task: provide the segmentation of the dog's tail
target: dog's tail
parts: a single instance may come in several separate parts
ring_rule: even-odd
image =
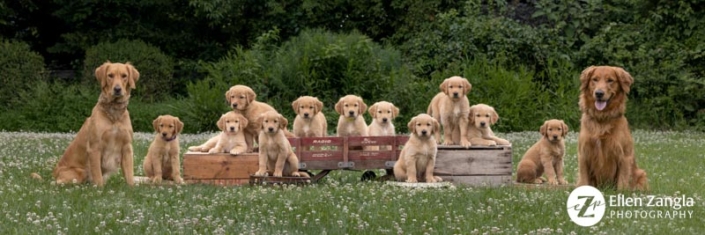
[[[43,180],[43,179],[38,173],[34,172],[30,174],[30,176],[32,179]]]

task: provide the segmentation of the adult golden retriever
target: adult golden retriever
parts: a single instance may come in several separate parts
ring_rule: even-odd
[[[95,69],[95,75],[101,86],[101,93],[97,102],[92,111],[91,116],[86,119],[75,138],[67,148],[53,171],[53,175],[57,183],[81,183],[89,181],[98,186],[103,186],[106,179],[120,167],[128,185],[134,185],[133,152],[132,142],[133,134],[129,113],[127,109],[131,90],[135,89],[135,85],[140,76],[138,71],[129,63],[115,63],[107,62]]]
[[[367,111],[367,106],[361,97],[353,95],[347,95],[339,99],[335,106],[335,110],[340,116],[337,125],[337,136],[341,137],[348,136],[367,136],[367,125],[362,115]]]
[[[306,172],[299,172],[299,161],[283,131],[288,124],[287,119],[275,111],[269,111],[262,114],[257,121],[260,122],[261,130],[259,137],[259,166],[258,171],[254,174],[257,176],[265,176],[272,172],[275,177],[289,176],[300,177],[310,177]]]
[[[292,107],[297,115],[294,120],[293,127],[293,134],[299,137],[323,137],[327,136],[327,121],[322,111],[323,107],[323,103],[315,97],[307,96],[301,96],[292,103]]]
[[[578,156],[579,174],[577,186],[588,185],[599,187],[615,187],[619,190],[633,189],[642,190],[648,190],[646,172],[638,167],[634,155],[633,140],[628,126],[628,122],[624,115],[626,107],[627,95],[633,82],[632,76],[622,68],[609,66],[591,66],[582,71],[580,78],[581,83],[579,105],[582,112],[581,128],[578,140]]]
[[[517,166],[517,182],[524,183],[533,183],[540,184],[545,181],[539,177],[545,173],[548,183],[552,185],[561,184],[567,184],[563,173],[565,149],[565,144],[564,139],[569,129],[563,120],[552,119],[545,121],[540,128],[540,132],[542,136],[540,140],[529,148]]]
[[[411,133],[409,139],[405,144],[400,154],[399,158],[394,165],[393,170],[395,177],[398,181],[405,181],[411,183],[419,182],[419,180],[431,183],[442,182],[441,178],[433,175],[437,153],[437,143],[435,139],[434,134],[440,130],[440,124],[432,116],[425,114],[420,114],[410,120],[408,124],[408,128]]]
[[[460,145],[466,147],[472,146],[467,137],[467,131],[469,108],[469,102],[467,95],[472,87],[467,79],[458,76],[454,76],[444,80],[440,86],[441,92],[434,97],[428,107],[427,113],[439,121],[443,128],[444,137],[443,142],[444,145]],[[436,132],[435,138],[440,144],[440,132]]]
[[[153,128],[157,133],[154,139],[150,145],[146,156],[143,163],[143,168],[147,177],[151,179],[152,183],[159,184],[163,179],[168,180],[172,180],[176,183],[181,184],[183,180],[180,175],[180,149],[178,136],[183,129],[184,124],[179,118],[169,115],[159,115],[153,122]]]
[[[493,125],[498,121],[499,117],[494,108],[485,104],[477,104],[470,107],[468,118],[469,122],[467,132],[468,138],[472,145],[483,146],[510,145],[510,142],[504,139],[495,136],[490,126]]]
[[[385,101],[381,101],[375,103],[369,107],[369,113],[372,118],[372,122],[368,126],[368,132],[367,130],[369,136],[395,136],[396,134],[394,125],[391,121],[399,115],[399,109],[393,104],[389,102]],[[367,148],[370,150],[391,150],[391,146],[371,146]]]
[[[202,145],[188,147],[189,151],[215,153],[229,153],[233,155],[238,155],[247,151],[247,145],[245,139],[244,129],[248,124],[248,120],[240,114],[233,111],[231,111],[222,115],[216,124],[221,131],[220,134],[212,138]]]

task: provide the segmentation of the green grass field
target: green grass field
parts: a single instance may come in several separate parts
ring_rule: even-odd
[[[585,228],[571,222],[566,211],[566,202],[571,189],[529,188],[510,186],[492,188],[460,186],[440,189],[418,189],[397,187],[378,182],[359,182],[361,172],[337,171],[326,177],[321,183],[309,186],[259,187],[222,187],[202,185],[164,186],[139,185],[134,187],[126,186],[121,175],[112,176],[103,188],[86,185],[59,186],[50,183],[52,169],[74,134],[0,132],[0,234],[492,234],[499,233],[522,234],[589,234],[701,234],[705,226],[705,188],[705,133],[634,131],[638,163],[648,172],[651,191],[644,193],[624,192],[626,196],[656,195],[660,197],[685,195],[696,199],[693,207],[682,207],[679,211],[692,211],[692,218],[664,219],[648,218],[630,219],[609,217],[612,208],[608,207],[605,217],[596,226]],[[539,137],[538,132],[499,134],[513,142],[515,167],[523,154]],[[577,171],[576,155],[577,133],[572,132],[567,139],[566,174],[569,182],[574,183]],[[135,175],[143,175],[141,164],[153,135],[145,133],[135,133]],[[204,141],[210,134],[181,136],[182,148]],[[45,180],[30,179],[31,172],[38,172]],[[650,209],[668,211],[674,209],[658,207]],[[613,195],[618,192],[610,191],[605,195]]]

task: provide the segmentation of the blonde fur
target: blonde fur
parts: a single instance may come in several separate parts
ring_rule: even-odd
[[[468,118],[469,121],[467,135],[468,133],[468,138],[472,145],[481,146],[510,145],[510,142],[506,140],[495,136],[490,126],[493,125],[498,121],[499,117],[494,108],[485,104],[477,104],[470,107]]]
[[[216,124],[221,131],[217,136],[212,138],[202,145],[189,147],[189,151],[215,153],[229,153],[233,155],[238,155],[247,152],[247,144],[245,140],[245,135],[244,130],[249,125],[249,121],[242,115],[233,111],[231,111],[222,115]]]
[[[301,177],[310,177],[306,172],[299,172],[299,161],[283,131],[288,124],[287,119],[275,111],[269,111],[262,114],[257,120],[260,124],[261,128],[259,138],[259,166],[258,171],[254,174],[257,176],[266,176],[270,173],[276,177],[288,176]]]
[[[394,125],[391,121],[399,115],[399,109],[393,104],[389,102],[384,101],[380,101],[375,103],[369,107],[369,113],[372,118],[372,121],[367,128],[368,128],[368,136],[395,136],[396,134]],[[391,146],[370,146],[368,149],[373,151],[380,150],[391,150]]]
[[[293,134],[299,137],[323,137],[327,136],[327,121],[322,111],[323,107],[323,103],[315,97],[307,96],[301,96],[292,103],[292,107],[296,114],[293,125]]]
[[[147,177],[151,179],[152,183],[160,184],[163,179],[172,180],[176,183],[181,184],[183,180],[180,175],[180,160],[179,156],[180,150],[178,136],[183,129],[184,124],[176,117],[169,115],[160,115],[153,122],[153,127],[156,133],[155,137],[149,147],[148,152],[144,159],[143,166],[144,171]]]
[[[337,136],[341,137],[346,136],[367,136],[367,125],[362,115],[367,111],[367,106],[361,97],[353,95],[348,95],[343,97],[336,103],[335,108],[336,112],[340,115],[337,126]]]
[[[565,144],[564,139],[568,132],[568,126],[562,120],[552,119],[545,121],[540,128],[540,132],[542,136],[540,140],[529,148],[517,166],[517,182],[524,183],[533,183],[540,184],[545,181],[539,177],[545,173],[548,183],[552,185],[569,183],[565,180],[563,172],[565,149]]]
[[[431,183],[443,181],[440,177],[433,175],[437,153],[437,144],[435,140],[434,134],[440,130],[440,125],[434,118],[429,115],[424,114],[420,114],[410,120],[407,125],[410,132],[411,132],[409,140],[405,144],[393,168],[394,173],[396,180],[412,183],[418,182],[419,180]]]
[[[460,145],[466,147],[472,146],[467,137],[467,131],[469,107],[469,102],[467,95],[470,91],[472,86],[467,79],[458,76],[454,76],[444,80],[440,87],[441,92],[434,97],[428,107],[427,113],[439,121],[443,129],[444,136],[443,141],[443,145]],[[439,144],[441,140],[440,132],[436,132],[435,137]]]

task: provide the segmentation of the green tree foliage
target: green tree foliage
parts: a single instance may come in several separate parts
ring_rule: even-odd
[[[2,74],[0,78],[0,100],[3,100],[2,109],[12,108],[21,104],[20,100],[17,94],[20,91],[30,88],[38,82],[46,80],[47,75],[44,66],[44,61],[41,55],[31,50],[28,44],[23,42],[0,40],[0,68],[2,68]]]

